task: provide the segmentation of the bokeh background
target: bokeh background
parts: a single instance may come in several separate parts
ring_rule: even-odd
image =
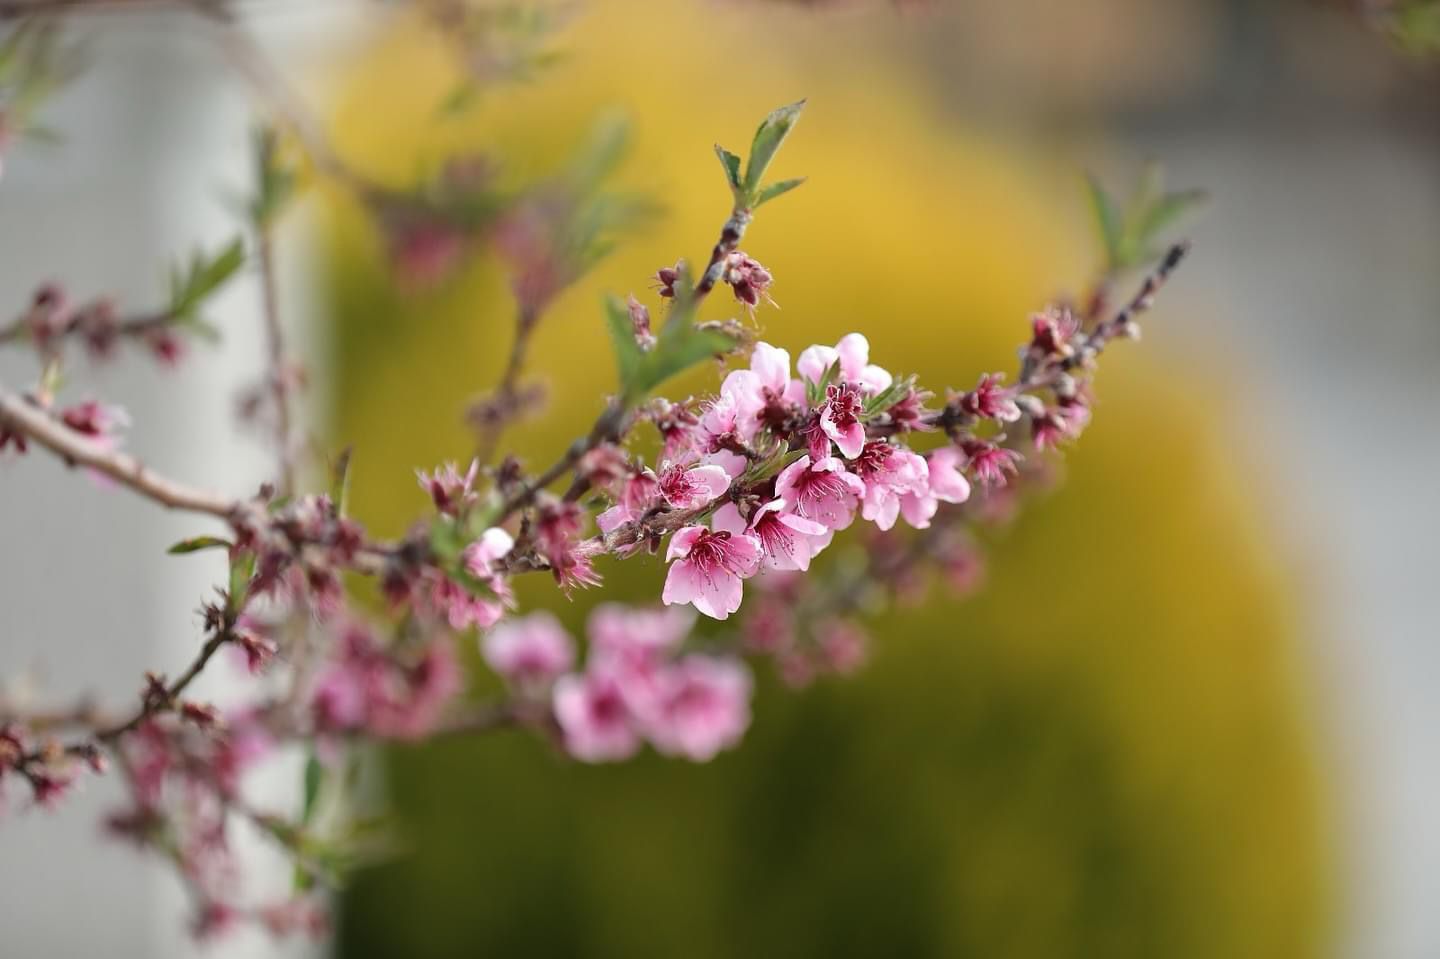
[[[386,755],[390,789],[405,830],[406,854],[361,876],[341,906],[336,952],[356,956],[1345,956],[1413,959],[1440,954],[1440,839],[1431,546],[1440,530],[1428,412],[1440,398],[1440,103],[1436,68],[1406,59],[1339,4],[1116,0],[822,5],[775,2],[595,0],[561,39],[566,58],[534,83],[486,94],[460,117],[437,118],[435,106],[458,77],[450,49],[417,26],[318,0],[308,11],[257,3],[255,21],[326,114],[339,152],[375,176],[408,183],[419,165],[456,150],[494,154],[520,180],[558,168],[601,112],[631,116],[635,139],[620,182],[662,199],[666,212],[559,300],[536,337],[534,368],[549,390],[548,413],[511,434],[520,455],[543,462],[589,420],[612,375],[596,303],[603,292],[644,294],[656,266],[705,253],[727,209],[710,144],[744,145],[759,115],[801,95],[811,104],[779,167],[811,182],[764,211],[745,246],[776,274],[779,309],[759,313],[766,339],[794,350],[863,329],[880,363],[939,386],[1010,366],[1029,311],[1084,284],[1099,260],[1079,175],[1087,169],[1122,188],[1154,157],[1178,186],[1205,186],[1215,199],[1189,230],[1196,252],[1163,298],[1140,346],[1115,350],[1101,371],[1096,421],[1065,462],[1065,483],[988,540],[988,588],[878,617],[869,668],[792,694],[766,676],[744,747],[702,767],[649,758],[611,769],[569,764],[529,738],[504,736]],[[419,291],[396,281],[372,221],[340,194],[324,194],[287,241],[309,252],[287,284],[292,317],[322,358],[316,401],[329,441],[356,443],[355,512],[378,532],[396,533],[424,502],[409,467],[464,456],[471,442],[459,412],[502,368],[512,315],[502,269],[482,249],[445,281]],[[122,282],[92,266],[150,217],[153,235],[183,237],[197,208],[223,236],[214,188],[243,163],[245,102],[221,80],[177,91],[172,77],[213,78],[200,36],[162,17],[106,21],[108,89],[86,81],[60,105],[79,121],[126,103],[133,122],[113,124],[128,159],[94,201],[115,203],[132,180],[153,184],[81,254],[76,281]],[[52,819],[10,817],[0,828],[0,912],[28,955],[104,941],[118,955],[186,954],[172,889],[136,883],[124,852],[87,871],[99,899],[161,906],[69,924],[44,910],[88,851],[102,793]],[[169,426],[132,442],[157,462],[238,488],[258,463],[223,431],[225,385],[250,376],[242,353],[199,369],[215,408],[178,412],[161,398],[185,384],[112,379],[106,390]],[[47,554],[76,573],[116,571],[47,537],[28,496],[73,497],[75,481],[29,462],[0,470],[0,537],[0,591],[45,596]],[[27,233],[108,141],[80,127],[80,158],[13,161],[0,195],[3,276],[22,291],[71,232]],[[124,568],[129,591],[67,611],[75,634],[138,591],[166,639],[132,638],[128,648],[176,658],[190,626],[157,611],[201,588],[166,566]],[[131,681],[78,658],[38,613],[0,632],[6,663],[45,661],[57,689],[84,682],[123,696]],[[603,566],[612,595],[643,601],[659,594],[660,563]],[[596,598],[529,582],[520,597],[579,626]],[[122,516],[158,550],[178,537],[141,506]],[[241,290],[229,304],[227,326],[246,327],[252,303]],[[240,940],[228,951],[269,955],[265,940]]]

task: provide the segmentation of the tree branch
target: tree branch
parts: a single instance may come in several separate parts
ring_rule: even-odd
[[[81,466],[95,470],[137,493],[168,508],[207,514],[229,521],[235,517],[241,506],[240,501],[180,484],[154,472],[133,456],[112,449],[70,429],[45,410],[24,397],[7,391],[0,384],[0,424],[50,450],[72,467]]]

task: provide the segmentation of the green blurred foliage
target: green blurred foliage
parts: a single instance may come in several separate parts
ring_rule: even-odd
[[[885,618],[867,671],[795,694],[762,681],[753,729],[740,749],[705,767],[655,759],[599,769],[566,762],[535,738],[508,734],[393,753],[389,779],[410,853],[359,877],[343,908],[338,951],[353,956],[968,956],[1305,957],[1327,952],[1331,865],[1324,807],[1295,673],[1284,571],[1255,528],[1255,503],[1216,437],[1211,394],[1158,369],[1143,346],[1114,351],[1100,377],[1096,421],[1068,460],[1066,483],[993,541],[988,590],[965,604],[945,599]],[[629,182],[660,195],[669,214],[558,301],[534,337],[535,374],[551,387],[547,413],[511,433],[512,446],[533,464],[545,465],[592,419],[614,382],[600,294],[646,293],[648,275],[680,254],[702,261],[730,206],[710,155],[713,142],[741,142],[768,107],[805,94],[811,105],[771,177],[810,176],[807,186],[761,212],[744,247],[774,272],[781,310],[761,310],[763,335],[793,351],[859,328],[871,337],[876,361],[931,385],[970,385],[981,371],[1010,368],[1030,310],[1085,273],[1086,201],[1042,184],[1075,185],[1074,171],[1031,165],[1001,147],[944,133],[885,63],[844,61],[793,74],[787,48],[825,42],[825,22],[765,8],[612,1],[588,13],[554,75],[437,126],[434,107],[457,80],[442,47],[419,31],[391,30],[345,89],[338,115],[341,150],[381,176],[403,177],[418,152],[502,149],[517,179],[556,170],[600,108],[619,103],[637,122]],[[329,204],[336,385],[335,445],[356,444],[351,511],[374,529],[394,534],[425,505],[408,468],[469,454],[460,412],[467,399],[496,380],[509,345],[511,308],[499,268],[484,257],[445,287],[407,297],[384,274],[381,244],[352,203]],[[603,564],[609,599],[656,600],[664,572],[656,559]],[[566,603],[549,582],[535,576],[519,584],[522,604],[551,606],[577,630],[597,595]],[[714,386],[705,369],[666,388],[673,396]],[[717,294],[705,306],[715,318],[743,313]],[[1157,322],[1181,321],[1161,305]]]

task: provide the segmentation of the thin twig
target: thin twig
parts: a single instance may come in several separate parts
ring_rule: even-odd
[[[182,674],[166,688],[164,696],[146,696],[140,709],[124,722],[95,731],[95,738],[103,742],[112,743],[138,727],[153,715],[173,709],[179,698],[192,682],[196,680],[219,649],[234,638],[231,625],[226,625],[215,633],[202,647],[196,657]]]
[[[489,415],[483,418],[479,426],[480,435],[477,444],[476,457],[482,466],[491,462],[499,442],[509,422],[517,416],[516,406],[519,395],[519,380],[522,375],[532,336],[539,320],[538,313],[524,306],[516,314],[515,332],[506,366],[498,385],[491,395],[480,402],[489,409]]]
[[[120,320],[114,325],[113,332],[117,338],[142,338],[173,323],[175,318],[168,311],[157,311]],[[0,328],[0,346],[26,341],[32,337],[32,329],[27,317],[23,316]],[[78,311],[64,326],[48,331],[48,339],[55,340],[76,335],[82,332],[82,311]]]
[[[293,495],[296,489],[295,440],[293,431],[290,396],[291,387],[284,330],[279,311],[271,231],[262,225],[258,232],[257,249],[269,367],[268,376],[274,408],[279,476],[279,492],[285,496]]]

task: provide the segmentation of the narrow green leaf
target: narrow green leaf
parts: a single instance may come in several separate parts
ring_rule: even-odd
[[[583,194],[593,190],[617,168],[628,148],[630,137],[630,124],[624,115],[618,112],[609,112],[595,122],[585,143],[572,161],[569,178],[577,191]]]
[[[1086,181],[1093,212],[1105,251],[1107,265],[1111,270],[1120,268],[1123,224],[1120,212],[1113,199],[1093,175],[1087,175]]]
[[[324,776],[324,768],[316,756],[312,754],[308,757],[303,774],[303,797],[300,821],[302,825],[308,824],[313,817]]]
[[[249,551],[232,553],[230,569],[227,608],[231,615],[238,614],[243,608],[248,598],[249,589],[256,567],[256,553]]]
[[[218,537],[207,535],[202,535],[183,540],[172,545],[166,552],[170,555],[183,555],[213,548],[222,548],[229,549],[234,545],[231,541]]]
[[[828,366],[818,382],[806,381],[806,392],[808,402],[813,405],[825,399],[828,388],[838,377],[840,368],[838,359]]]
[[[208,259],[198,252],[192,259],[186,271],[174,270],[171,279],[172,293],[171,312],[178,317],[191,317],[199,306],[238,272],[245,260],[244,241],[238,237],[213,257]]]
[[[910,391],[915,381],[915,377],[911,376],[894,380],[890,387],[866,400],[864,404],[864,415],[868,417],[883,413],[906,396]]]
[[[1187,213],[1207,203],[1209,199],[1208,192],[1201,190],[1190,190],[1169,194],[1156,201],[1143,216],[1138,243],[1141,249],[1149,248],[1162,232]]]
[[[281,156],[279,135],[272,127],[260,126],[253,133],[253,144],[255,171],[255,192],[249,204],[249,211],[252,222],[260,231],[269,228],[294,195],[298,181],[294,168]]]
[[[789,192],[804,183],[807,178],[803,177],[798,177],[769,184],[761,189],[757,195],[753,206],[757,208],[762,205]]]
[[[737,347],[738,341],[728,334],[714,329],[703,330],[689,324],[689,332],[683,336],[675,338],[663,351],[658,348],[647,356],[642,378],[643,392],[647,392],[673,377],[704,361],[730,352]]]
[[[645,356],[636,339],[633,324],[626,305],[616,297],[608,296],[604,304],[607,326],[615,355],[618,376],[622,393],[629,396],[638,386],[638,375]]]
[[[741,188],[741,158],[737,155],[728,151],[717,143],[714,148],[726,175],[727,181],[733,192],[738,192]]]
[[[350,468],[354,447],[346,446],[331,464],[331,476],[330,497],[337,517],[343,518],[347,515],[350,486]]]
[[[746,168],[744,183],[745,192],[753,198],[757,194],[761,182],[776,153],[797,122],[807,102],[803,100],[778,108],[766,117],[757,130],[752,145]]]

